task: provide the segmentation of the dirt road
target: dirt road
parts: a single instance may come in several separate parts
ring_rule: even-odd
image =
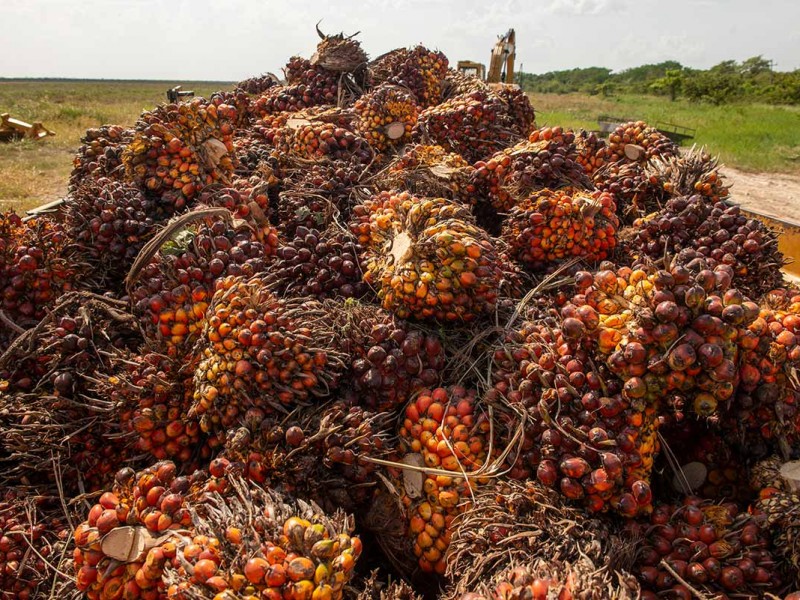
[[[722,172],[732,184],[731,194],[732,200],[744,207],[751,208],[767,214],[800,223],[800,176],[784,174],[756,173],[748,173],[725,167]]]

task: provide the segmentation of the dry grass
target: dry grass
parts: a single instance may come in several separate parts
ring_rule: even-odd
[[[65,194],[73,156],[79,147],[81,138],[86,129],[108,123],[132,125],[143,110],[149,109],[164,101],[166,90],[179,83],[201,95],[230,87],[227,83],[205,82],[168,82],[0,80],[0,112],[7,112],[28,122],[40,121],[47,127],[55,131],[57,135],[38,142],[24,141],[0,145],[0,210],[12,209],[20,211],[57,199]]]

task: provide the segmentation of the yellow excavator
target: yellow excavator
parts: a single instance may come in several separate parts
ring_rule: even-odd
[[[488,83],[495,83],[514,84],[514,65],[516,56],[515,49],[515,31],[512,27],[504,35],[498,36],[498,40],[491,51],[488,73],[484,64],[472,61],[458,61],[457,65],[458,71],[465,75],[478,77]]]

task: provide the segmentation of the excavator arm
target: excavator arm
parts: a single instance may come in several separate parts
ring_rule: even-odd
[[[510,84],[514,83],[515,43],[515,32],[513,28],[504,35],[500,37],[492,50],[487,78],[486,79],[487,83],[505,83]]]

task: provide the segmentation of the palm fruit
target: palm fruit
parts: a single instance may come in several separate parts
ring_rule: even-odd
[[[121,292],[121,285],[134,260],[148,240],[155,235],[157,226],[169,216],[168,206],[147,196],[135,187],[105,178],[87,179],[67,196],[61,208],[61,212],[65,227],[73,244],[65,250],[65,256],[71,263],[83,265],[81,287],[100,292],[108,291]]]
[[[634,162],[628,163],[622,162],[608,163],[594,172],[593,179],[594,186],[599,190],[613,194],[617,207],[618,216],[625,224],[633,224],[636,220],[660,209],[666,200],[664,192],[655,177],[647,174],[641,164]]]
[[[40,495],[26,488],[4,488],[0,500],[0,598],[25,600],[48,597],[60,584],[61,575],[59,568],[71,534],[68,520],[54,495]]]
[[[476,491],[474,505],[455,522],[448,558],[447,574],[450,584],[445,595],[448,600],[477,600],[483,598],[490,600],[545,600],[549,598],[607,598],[632,599],[637,597],[638,585],[634,577],[615,567],[618,539],[608,522],[587,516],[577,509],[568,506],[558,494],[534,482],[499,481]]]
[[[503,571],[496,574],[492,583],[485,583],[478,587],[479,591],[468,592],[460,596],[457,600],[544,600],[559,598],[590,598],[594,600],[632,600],[640,597],[639,585],[633,576],[616,571],[612,573],[602,564],[581,556],[573,562],[547,558],[541,558],[516,565],[510,565]]]
[[[800,392],[796,389],[795,374],[800,356],[800,347],[797,343],[800,320],[800,298],[794,290],[778,289],[768,294],[758,317],[749,325],[739,341],[741,352],[739,369],[740,375],[739,386],[726,419],[722,423],[723,429],[737,444],[744,456],[759,458],[771,452],[780,453],[786,460],[797,455],[797,449],[800,442]]]
[[[320,120],[297,119],[278,130],[274,137],[274,144],[278,155],[316,161],[325,158],[348,161],[353,160],[366,165],[372,160],[374,155],[367,140],[348,129],[331,122]]]
[[[634,570],[643,586],[642,599],[653,600],[669,593],[676,597],[689,597],[700,594],[720,598],[737,597],[758,598],[767,590],[782,588],[772,551],[769,533],[758,519],[745,512],[740,512],[734,503],[716,504],[690,496],[677,505],[661,504],[655,508],[648,523],[629,523],[630,531],[635,538],[643,539]]]
[[[511,117],[512,126],[520,135],[525,136],[529,134],[531,129],[535,124],[535,113],[528,96],[519,86],[511,84],[494,84],[490,87],[496,95],[508,105],[508,111]]]
[[[158,234],[138,258],[126,281],[134,312],[145,320],[143,324],[148,341],[161,352],[173,358],[182,358],[190,352],[202,329],[206,311],[218,279],[232,275],[251,276],[264,270],[279,245],[277,236],[268,224],[259,223],[255,215],[241,223],[233,223],[231,212],[224,207],[193,211],[173,221]],[[237,192],[230,190],[224,195],[235,199],[239,196]],[[250,204],[243,204],[242,211]]]
[[[399,430],[400,453],[403,457],[403,464],[416,466],[423,472],[421,487],[407,486],[401,501],[410,516],[408,534],[413,540],[413,551],[421,570],[426,573],[444,574],[446,567],[446,555],[452,533],[453,519],[467,509],[476,487],[487,482],[487,473],[490,468],[491,426],[489,418],[479,405],[476,391],[459,386],[422,391],[406,408]]]
[[[377,86],[383,83],[388,83],[409,89],[415,96],[420,106],[424,108],[438,104],[442,98],[442,91],[444,79],[448,71],[448,60],[442,52],[430,50],[419,45],[411,49],[402,48],[396,49],[377,58],[369,64],[370,79],[373,86]]]
[[[259,182],[267,188],[277,187],[279,180],[277,173],[277,161],[272,155],[273,147],[260,136],[255,128],[238,132],[233,142],[238,165],[231,185],[238,188],[244,179],[249,183],[254,177],[256,181],[249,186],[254,188]]]
[[[178,476],[176,464],[163,460],[137,473],[129,467],[123,468],[116,473],[112,490],[104,492],[88,512],[86,518],[74,530],[73,564],[75,573],[75,587],[90,600],[111,600],[119,598],[166,600],[166,586],[163,576],[165,567],[177,558],[179,551],[184,560],[210,559],[217,555],[221,543],[219,539],[200,534],[191,529],[193,520],[190,508],[192,500],[204,490],[226,489],[228,481],[216,479],[224,474],[217,471],[218,465],[212,462],[211,475],[200,470],[191,476]]]
[[[362,298],[370,293],[369,287],[362,280],[363,265],[360,259],[362,248],[356,243],[353,235],[336,227],[332,227],[322,232],[301,226],[295,229],[294,239],[278,247],[275,260],[269,269],[265,281],[274,292],[282,296],[313,297],[319,300],[336,297],[349,298]]]
[[[441,373],[445,366],[445,355],[441,341],[438,336],[412,328],[407,322],[376,306],[354,302],[347,302],[342,306],[333,307],[336,312],[335,326],[341,332],[342,348],[350,357],[349,385],[344,386],[346,390],[345,394],[360,406],[364,406],[371,410],[391,412],[402,406],[421,389],[433,387],[439,383]]]
[[[200,360],[195,372],[194,402],[188,416],[199,416],[202,431],[215,435],[233,426],[248,409],[255,406],[280,411],[308,404],[313,398],[327,395],[336,383],[344,367],[344,357],[336,349],[338,336],[332,327],[333,316],[318,301],[295,298],[282,299],[274,295],[258,276],[251,278],[229,276],[218,281],[216,291],[209,304],[198,349]]]
[[[73,191],[83,184],[88,180],[103,178],[120,181],[125,173],[122,164],[122,153],[124,149],[132,140],[134,136],[134,130],[117,125],[104,125],[99,128],[88,128],[81,140],[81,145],[73,160],[73,169],[70,175],[69,184],[69,190]]]
[[[467,204],[476,204],[475,188],[470,182],[474,168],[459,154],[447,151],[440,146],[419,144],[410,144],[404,148],[403,153],[396,157],[382,173],[376,182],[379,189],[389,191],[401,189],[418,196],[443,197]]]
[[[276,77],[270,73],[269,73],[247,78],[237,83],[235,87],[236,89],[240,89],[249,94],[256,95],[261,95],[269,89],[279,85],[279,83]]]
[[[542,324],[522,323],[517,336],[500,344],[494,354],[492,377],[494,385],[485,398],[493,405],[505,400],[526,416],[522,423],[516,418],[506,424],[508,443],[521,433],[523,437],[520,450],[511,461],[509,473],[512,478],[524,480],[534,477],[541,483],[556,490],[565,498],[584,505],[590,512],[602,512],[611,509],[629,517],[648,512],[652,507],[650,479],[654,461],[659,450],[657,410],[628,395],[622,381],[609,372],[589,350],[583,327],[577,319],[569,317],[561,325],[548,318]]]
[[[272,87],[265,92],[254,102],[253,109],[254,114],[263,117],[284,112],[294,112],[315,106],[326,105],[336,105],[338,100],[340,74],[317,65],[312,65],[310,61],[299,57],[292,57],[284,69],[288,85],[280,85]]]
[[[657,214],[636,223],[637,231],[631,242],[634,252],[657,261],[667,256],[679,255],[682,250],[689,248],[694,250],[712,265],[721,263],[731,265],[734,274],[733,285],[752,298],[757,298],[782,284],[782,277],[779,270],[784,262],[783,256],[778,249],[777,235],[761,222],[744,216],[738,206],[713,205],[700,195],[671,199]]]
[[[405,192],[398,194],[383,191],[353,210],[351,229],[365,249],[367,268],[364,277],[366,282],[375,285],[383,306],[401,318],[414,317],[420,319],[435,318],[441,321],[470,321],[493,310],[504,278],[504,261],[489,235],[475,225],[467,207],[441,198],[419,199]]]
[[[758,517],[765,519],[764,525],[768,528],[774,541],[773,553],[778,561],[777,565],[784,579],[792,584],[792,588],[797,589],[800,585],[800,498],[793,486],[782,474],[783,462],[778,456],[774,455],[754,465],[751,471],[751,487],[759,496],[750,511]]]
[[[442,101],[455,97],[470,93],[476,91],[489,91],[489,86],[480,79],[474,76],[469,76],[449,67],[443,83]]]
[[[345,37],[343,33],[332,35],[324,35],[317,26],[317,32],[321,40],[318,44],[315,52],[309,61],[311,65],[336,72],[353,72],[366,67],[368,59],[367,55],[361,47],[360,42],[354,39],[356,34]]]
[[[687,152],[672,156],[657,156],[648,161],[645,166],[645,173],[651,178],[655,177],[667,194],[673,197],[688,196],[697,194],[714,203],[729,197],[730,186],[726,185],[724,176],[719,172],[718,158],[707,153],[704,148],[697,149],[694,147]]]
[[[128,179],[156,194],[166,194],[177,209],[181,209],[206,185],[217,182],[228,182],[234,167],[232,159],[233,153],[232,135],[237,117],[236,107],[223,103],[219,97],[210,101],[197,97],[186,103],[163,105],[152,112],[143,113],[136,125],[136,134],[123,153],[123,161]]]
[[[381,459],[392,450],[393,420],[389,413],[379,414],[353,404],[338,401],[308,410],[288,420],[282,415],[269,415],[259,407],[248,410],[239,426],[231,429],[227,434],[221,456],[237,465],[242,465],[242,473],[248,479],[258,484],[291,496],[312,500],[327,509],[342,509],[359,514],[363,512],[372,497],[378,468],[373,460]]]
[[[4,315],[3,330],[7,327],[6,322],[14,323],[14,327],[23,329],[32,326],[45,316],[47,310],[61,295],[75,288],[78,264],[71,264],[64,256],[69,240],[63,224],[48,216],[37,217],[25,222],[13,212],[0,213],[0,285],[1,300],[0,309]]]
[[[576,160],[584,169],[587,175],[591,178],[596,171],[604,166],[608,163],[608,156],[609,152],[606,142],[595,133],[580,129],[575,135],[575,144],[577,152]]]
[[[559,128],[543,128],[532,133],[530,141],[523,141],[492,156],[486,160],[475,162],[475,170],[472,182],[477,190],[483,190],[494,208],[499,211],[506,212],[533,192],[548,188],[556,188],[566,185],[570,185],[580,188],[588,188],[590,183],[577,159],[577,155],[574,144],[574,134],[569,131],[565,132]]]
[[[398,146],[408,143],[411,138],[411,132],[418,118],[419,110],[414,96],[402,88],[393,85],[383,84],[366,93],[357,100],[353,108],[357,114],[356,129],[361,136],[365,138],[372,148],[377,152],[384,152],[392,146]]]
[[[621,124],[609,135],[608,140],[609,162],[627,161],[634,160],[644,161],[657,156],[662,157],[677,156],[679,152],[679,146],[655,128],[647,125],[644,121],[631,122]],[[638,159],[631,159],[626,152],[626,146],[631,144],[639,146],[644,150]]]
[[[276,600],[341,600],[362,551],[361,539],[352,536],[353,520],[339,511],[329,518],[320,512],[319,508],[299,500],[291,502],[273,491],[260,489],[231,473],[230,485],[237,493],[205,493],[191,508],[196,539],[216,541],[209,556],[203,552],[203,544],[178,545],[174,559],[166,561],[162,581],[167,585],[163,597],[169,600],[222,600],[268,598]]]
[[[282,179],[282,190],[278,196],[277,206],[278,226],[282,234],[288,237],[296,236],[296,228],[301,227],[323,230],[334,224],[335,220],[348,220],[356,189],[360,181],[367,173],[369,166],[361,163],[357,156],[353,156],[348,160],[329,160],[311,161],[298,159],[287,161],[280,168]]]
[[[121,434],[122,406],[103,394],[103,383],[116,375],[142,342],[136,318],[125,312],[125,303],[83,293],[73,292],[64,296],[37,327],[20,336],[0,360],[0,447],[5,477],[32,484],[45,483],[61,478],[67,492],[99,490],[116,468],[131,456],[131,444]]]
[[[197,420],[187,417],[193,398],[191,365],[185,367],[169,357],[154,353],[146,353],[129,359],[120,373],[109,379],[106,396],[123,406],[123,429],[130,431],[135,440],[135,449],[157,460],[174,460],[183,468],[198,459],[205,460],[209,458],[210,451]]]
[[[678,421],[686,414],[718,420],[735,392],[739,377],[740,346],[752,345],[747,329],[758,317],[758,307],[737,289],[731,287],[732,271],[728,265],[718,265],[712,269],[699,257],[685,264],[675,263],[667,270],[656,271],[651,268],[621,268],[617,272],[602,270],[592,274],[583,272],[577,275],[578,291],[573,302],[562,309],[563,318],[576,318],[593,340],[595,350],[604,358],[609,369],[623,379],[628,397],[651,404],[666,400]]]
[[[541,270],[568,259],[578,257],[590,261],[600,261],[609,257],[616,244],[616,235],[619,224],[613,199],[609,193],[584,191],[574,188],[561,188],[556,191],[545,189],[532,195],[514,206],[505,221],[502,236],[508,247],[510,256],[532,269]]]
[[[457,96],[422,111],[412,132],[412,139],[418,143],[439,145],[449,152],[455,152],[471,163],[487,159],[496,153],[514,144],[522,137],[521,133],[517,130],[508,104],[491,91],[478,90],[461,96]]]

